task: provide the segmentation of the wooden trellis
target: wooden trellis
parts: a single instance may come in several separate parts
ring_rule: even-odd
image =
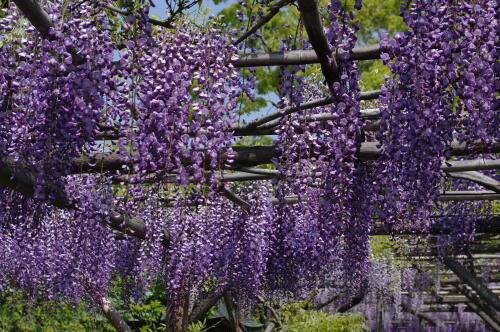
[[[483,284],[463,266],[450,258],[445,258],[445,264],[456,276],[442,280],[443,290],[438,294],[431,294],[425,301],[428,311],[455,311],[457,303],[465,303],[468,310],[475,311],[494,331],[500,331],[499,310],[500,277],[497,273],[491,278],[492,282],[488,285]],[[339,54],[330,59],[331,51],[324,33],[316,0],[297,0],[298,7],[313,50],[249,54],[242,55],[233,63],[237,67],[246,67],[309,64],[319,63],[328,86],[338,80],[338,68],[336,60]],[[500,200],[500,182],[479,172],[483,170],[500,169],[500,160],[478,160],[443,162],[441,169],[448,176],[468,180],[481,185],[487,190],[481,191],[459,191],[443,192],[439,199],[444,201],[453,200]],[[234,162],[229,170],[219,173],[218,177],[221,182],[260,180],[272,179],[277,176],[277,171],[260,169],[254,166],[270,163],[273,158],[279,157],[279,151],[276,146],[254,146],[250,147],[234,147]],[[332,98],[326,97],[294,107],[290,107],[246,123],[235,123],[231,129],[236,136],[248,136],[271,135],[275,133],[280,117],[303,110],[327,105],[333,102]],[[0,160],[0,184],[13,189],[29,197],[34,194],[34,172],[11,160]],[[79,157],[74,160],[75,168],[82,172],[111,171],[120,169],[129,163],[118,154],[110,153],[103,153]],[[53,25],[48,15],[36,0],[13,0],[35,28],[46,38],[50,38],[48,31]],[[140,219],[113,212],[112,217],[112,227],[143,239],[146,233],[146,227]],[[471,147],[455,141],[451,147],[451,156],[500,152],[500,141],[487,148],[479,143]],[[282,0],[275,3],[264,17],[234,42],[238,44],[251,35],[278,13],[281,7],[291,4],[294,0]],[[370,45],[353,49],[352,59],[361,61],[380,59],[380,45]],[[374,160],[382,154],[377,142],[362,142],[358,157],[361,161]],[[378,109],[361,110],[361,117],[365,122],[365,130],[377,130],[379,123],[380,113]],[[478,224],[478,232],[493,235],[500,233],[500,220],[498,216],[493,216],[485,222]],[[71,202],[64,194],[61,186],[55,184],[49,189],[56,193],[53,204],[60,208],[71,208]],[[218,298],[210,297],[193,309],[192,317],[200,317]],[[97,139],[117,139],[121,134],[113,128],[103,127]],[[247,203],[222,186],[225,196],[245,208]],[[331,114],[325,113],[303,118],[304,121],[323,121],[331,119]],[[378,98],[380,90],[361,92],[361,100],[370,100]],[[168,28],[172,27],[171,21],[161,21],[149,18],[151,24]],[[372,230],[371,235],[389,234],[383,227],[376,227]],[[74,63],[82,63],[83,59],[79,57],[76,50],[71,50]],[[431,324],[437,323],[423,313],[413,313]],[[488,253],[500,258],[499,247],[492,247]],[[431,251],[427,253],[422,253],[413,259],[431,257],[436,254]],[[116,324],[120,325],[120,318],[109,310],[110,320],[116,320]],[[298,197],[285,197],[285,202],[292,204],[299,201]],[[107,6],[107,8],[117,13],[126,14],[119,9]],[[433,229],[430,233],[439,233],[438,229]],[[276,200],[276,204],[282,204],[283,200]],[[116,181],[126,181],[125,177]],[[222,156],[222,165],[226,156]],[[176,175],[172,175],[173,182]]]

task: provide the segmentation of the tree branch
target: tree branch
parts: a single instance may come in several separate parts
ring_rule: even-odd
[[[40,5],[37,0],[13,0],[16,5],[26,17],[30,22],[40,33],[44,38],[49,38],[49,31],[53,26],[52,22],[50,18],[44,9]]]
[[[339,73],[336,58],[332,56],[332,52],[327,39],[324,33],[318,8],[317,0],[298,0],[299,10],[311,44],[319,60],[324,77],[330,89],[331,89],[333,83],[339,80]]]
[[[4,186],[22,194],[28,198],[32,197],[35,192],[35,173],[30,169],[24,166],[6,159],[0,159],[0,185]],[[116,230],[142,239],[146,237],[146,227],[143,220],[138,217],[132,217],[111,210],[109,217],[111,227]],[[75,203],[68,197],[64,191],[64,186],[60,183],[52,183],[47,186],[45,190],[50,198],[49,202],[58,208],[65,209],[70,209],[75,207]],[[103,216],[104,221],[107,216]]]
[[[27,18],[34,27],[38,30],[42,37],[53,41],[53,37],[49,34],[50,28],[54,27],[52,22],[46,11],[42,8],[36,0],[13,0],[16,5],[20,10]],[[79,65],[84,63],[84,58],[78,54],[77,50],[73,49],[72,47],[68,47],[68,51],[72,54],[72,63],[75,65]]]
[[[269,13],[264,16],[253,26],[232,44],[237,45],[243,41],[255,32],[262,26],[272,19],[279,11],[281,8],[291,3],[296,0],[282,0],[271,6],[269,8]]]
[[[207,312],[222,298],[223,294],[223,292],[218,292],[211,294],[206,298],[194,305],[194,306],[189,317],[189,322],[192,322],[191,323],[200,321]]]
[[[346,303],[340,306],[337,310],[338,313],[344,313],[349,310],[351,309],[358,304],[361,303],[368,293],[368,285],[364,284],[366,285],[361,285],[356,295],[353,297]]]
[[[225,197],[242,208],[248,214],[251,210],[251,204],[246,201],[224,186],[222,185],[220,188],[220,190]]]
[[[169,20],[165,21],[162,21],[149,17],[148,22],[152,25],[164,27],[169,29],[173,29],[175,28],[171,23]],[[103,7],[111,11],[119,14],[125,16],[129,14],[125,11],[110,5],[106,5]]]

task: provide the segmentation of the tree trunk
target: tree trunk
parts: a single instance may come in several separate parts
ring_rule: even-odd
[[[231,330],[234,332],[242,332],[244,331],[240,323],[240,317],[236,304],[230,294],[226,292],[225,294],[224,292],[224,301],[228,312],[229,320],[231,326]]]
[[[121,315],[112,308],[110,301],[106,298],[102,298],[101,301],[101,309],[104,315],[108,320],[111,325],[119,332],[132,332],[131,328],[128,325]]]
[[[189,323],[189,292],[185,292],[179,295],[176,300],[170,302],[167,308],[167,331],[172,332],[187,332]]]

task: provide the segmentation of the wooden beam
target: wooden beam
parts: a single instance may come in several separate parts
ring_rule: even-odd
[[[452,277],[440,278],[440,283],[442,287],[445,286],[453,285],[458,284],[462,284],[462,282],[460,278],[453,276],[455,277]],[[490,276],[489,283],[489,285],[494,285],[492,284],[496,283],[500,282],[500,275],[495,275],[497,276]]]
[[[264,53],[254,53],[252,54],[240,55],[238,60],[234,61],[233,64],[236,67],[274,66],[290,65],[313,64],[321,62],[315,50],[295,50],[291,51]],[[373,45],[353,47],[351,59],[354,60],[373,60],[380,59],[380,44],[375,44]],[[336,58],[338,59],[346,51],[341,50],[340,49]],[[335,55],[331,54],[332,58]]]
[[[483,200],[487,201],[500,200],[500,194],[493,191],[445,191],[439,198],[440,201],[479,201]]]
[[[488,176],[477,171],[465,171],[461,172],[448,172],[448,176],[455,178],[462,179],[474,182],[484,187],[497,193],[500,193],[500,182]]]
[[[480,317],[481,317],[486,324],[496,332],[500,332],[500,321],[497,317],[495,313],[489,307],[489,306],[482,302],[479,298],[463,285],[455,285],[456,289],[470,300],[466,305],[473,311]]]
[[[472,162],[466,165],[459,162],[444,162],[441,167],[444,172],[448,172],[453,171],[457,168],[472,170],[476,167],[481,167],[473,160],[469,160]],[[273,178],[279,175],[281,173],[277,170],[271,169],[266,169],[250,167],[241,167],[236,170],[246,173],[259,174],[268,176],[267,178]],[[500,160],[491,160],[493,161],[486,166],[491,167],[487,169],[500,169]],[[314,177],[322,177],[321,173],[316,173]],[[456,163],[460,163],[458,167],[454,166]],[[464,172],[456,172],[455,174],[460,174]],[[230,175],[237,174],[235,173],[231,173]],[[262,178],[266,179],[266,177]],[[234,178],[237,179],[237,177]]]
[[[500,259],[500,253],[490,254],[474,254],[473,252],[472,257],[474,259]],[[434,260],[436,259],[436,255],[417,255],[419,256],[411,257],[412,260],[421,261],[425,261]],[[470,257],[463,255],[458,255],[454,258],[466,259]]]
[[[334,101],[332,97],[327,97],[306,102],[298,106],[287,107],[279,110],[279,111],[270,114],[254,120],[248,123],[248,124],[239,128],[244,129],[256,128],[264,124],[282,117],[288,115],[304,110],[328,105],[333,103]],[[381,90],[371,90],[371,91],[360,92],[360,100],[368,100],[377,99],[381,93]],[[379,117],[381,112],[377,109],[365,112],[372,117]],[[361,117],[363,117],[363,111],[361,111]]]
[[[485,159],[476,159],[472,160],[448,161],[446,161],[442,167],[443,170],[447,172],[458,172],[475,170],[476,171],[485,170],[500,169],[500,159],[493,160]]]
[[[35,172],[29,168],[13,162],[9,159],[0,159],[0,184],[15,191],[20,193],[27,198],[33,197],[35,191]],[[146,235],[146,227],[142,218],[129,216],[112,210],[109,216],[110,227],[118,231],[143,239]],[[61,183],[52,183],[46,186],[47,195],[50,191],[53,195],[53,199],[47,202],[58,208],[65,209],[70,209],[75,207],[74,203],[66,194]],[[107,220],[106,216],[103,216],[103,221]]]
[[[75,168],[75,173],[88,172],[112,171],[121,170],[124,165],[133,166],[131,162],[126,160],[124,157],[116,153],[96,153],[98,154],[80,156],[72,161]],[[276,146],[271,145],[267,146],[233,146],[234,162],[231,168],[248,167],[272,163],[272,158],[279,158],[280,154],[280,149]],[[475,153],[496,153],[500,152],[500,143],[496,143],[491,147],[480,144],[469,146],[463,143],[453,142],[449,153],[453,156],[470,154]],[[382,148],[378,146],[379,142],[363,142],[360,149],[359,156],[359,160],[364,161],[376,159],[382,155]],[[221,158],[221,164],[224,164],[227,157],[225,154]],[[486,196],[490,193],[484,193]]]
[[[489,200],[500,200],[500,195],[492,191],[445,191],[439,196],[438,201],[466,201]],[[273,204],[295,204],[301,202],[300,197],[291,195],[283,198],[284,199],[273,198],[272,201]]]
[[[471,274],[459,263],[453,259],[446,256],[443,261],[445,265],[457,275],[463,282],[465,284],[471,287],[477,294],[479,298],[487,303],[495,310],[500,312],[500,298],[489,290],[481,281],[476,278]]]

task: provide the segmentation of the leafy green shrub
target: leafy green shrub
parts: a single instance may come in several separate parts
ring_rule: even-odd
[[[7,294],[0,297],[0,332],[59,332],[63,331],[82,332],[110,332],[115,330],[105,321],[98,318],[96,314],[89,311],[87,307],[82,304],[75,306],[67,304],[45,303],[28,303],[21,293]]]
[[[301,332],[305,331],[312,332],[356,332],[367,331],[369,330],[365,323],[365,317],[360,313],[330,314],[323,312],[310,310],[306,310],[296,307],[290,310],[282,312],[284,318],[284,329],[289,332]]]

